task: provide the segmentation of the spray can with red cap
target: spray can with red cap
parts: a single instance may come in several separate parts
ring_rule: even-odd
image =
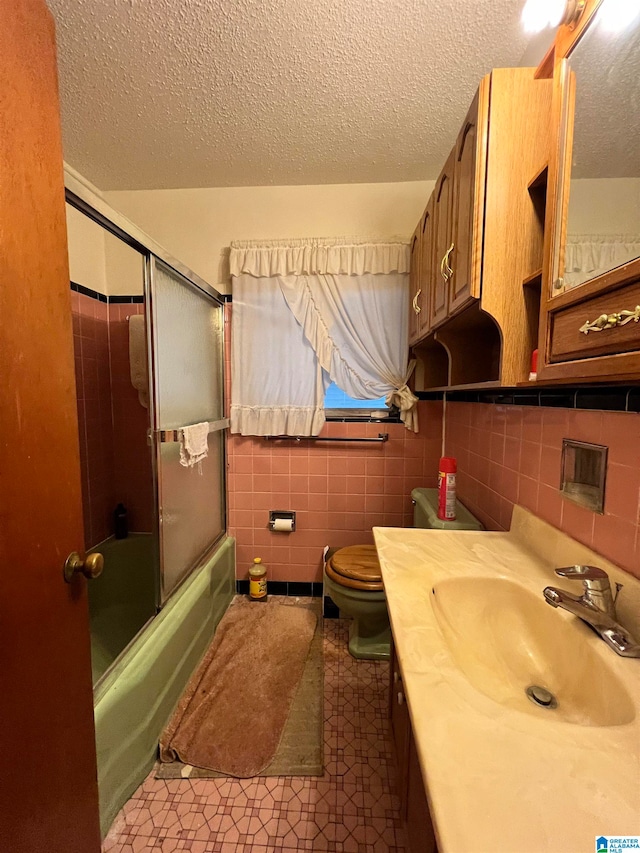
[[[438,488],[438,517],[443,520],[451,521],[456,519],[456,483],[457,463],[455,458],[451,457],[441,457],[439,465]]]

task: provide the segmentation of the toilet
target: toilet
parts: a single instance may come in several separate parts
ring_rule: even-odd
[[[325,562],[324,581],[325,591],[342,613],[353,617],[349,629],[349,650],[352,656],[359,659],[388,659],[390,654],[390,629],[385,594],[375,545],[357,545],[338,549]]]
[[[352,618],[349,630],[349,651],[354,658],[376,660],[389,658],[391,633],[381,572],[375,545],[357,545],[345,547],[329,553],[325,563],[324,578],[324,590],[341,612]],[[434,529],[466,530],[483,530],[483,525],[460,502],[456,500],[456,521],[444,521],[437,516],[438,490],[418,488],[412,491],[412,501],[414,505],[414,527]]]

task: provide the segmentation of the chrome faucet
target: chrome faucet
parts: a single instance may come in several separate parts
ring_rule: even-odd
[[[583,582],[583,596],[577,596],[565,590],[549,586],[544,589],[543,594],[547,603],[555,607],[560,607],[577,616],[592,627],[600,636],[617,654],[627,657],[640,657],[640,646],[625,628],[618,623],[616,615],[615,602],[622,585],[616,583],[616,596],[613,596],[608,575],[599,567],[575,565],[556,569],[556,575]]]

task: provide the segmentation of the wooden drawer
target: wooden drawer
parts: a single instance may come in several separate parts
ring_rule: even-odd
[[[640,280],[610,290],[604,294],[596,295],[550,313],[551,326],[549,359],[551,363],[640,351]],[[597,320],[606,314],[616,325],[600,330],[586,328]]]

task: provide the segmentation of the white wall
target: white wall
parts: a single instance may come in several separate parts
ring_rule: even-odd
[[[103,228],[77,209],[66,202],[67,231],[70,277],[71,281],[103,294],[107,293],[105,253],[105,232]]]
[[[142,295],[144,291],[144,264],[142,255],[117,237],[107,232],[105,236],[105,261],[108,295]]]
[[[142,295],[144,279],[143,256],[83,213],[66,203],[68,249],[71,281],[106,295]]]
[[[410,236],[429,198],[435,182],[418,182],[303,186],[220,188],[168,190],[113,191],[104,193],[105,200],[124,214],[174,256],[222,292],[229,292],[228,247],[232,240],[346,236],[375,237]]]
[[[567,234],[605,234],[636,235],[640,237],[640,178],[616,178],[614,179],[573,179],[571,183]]]

